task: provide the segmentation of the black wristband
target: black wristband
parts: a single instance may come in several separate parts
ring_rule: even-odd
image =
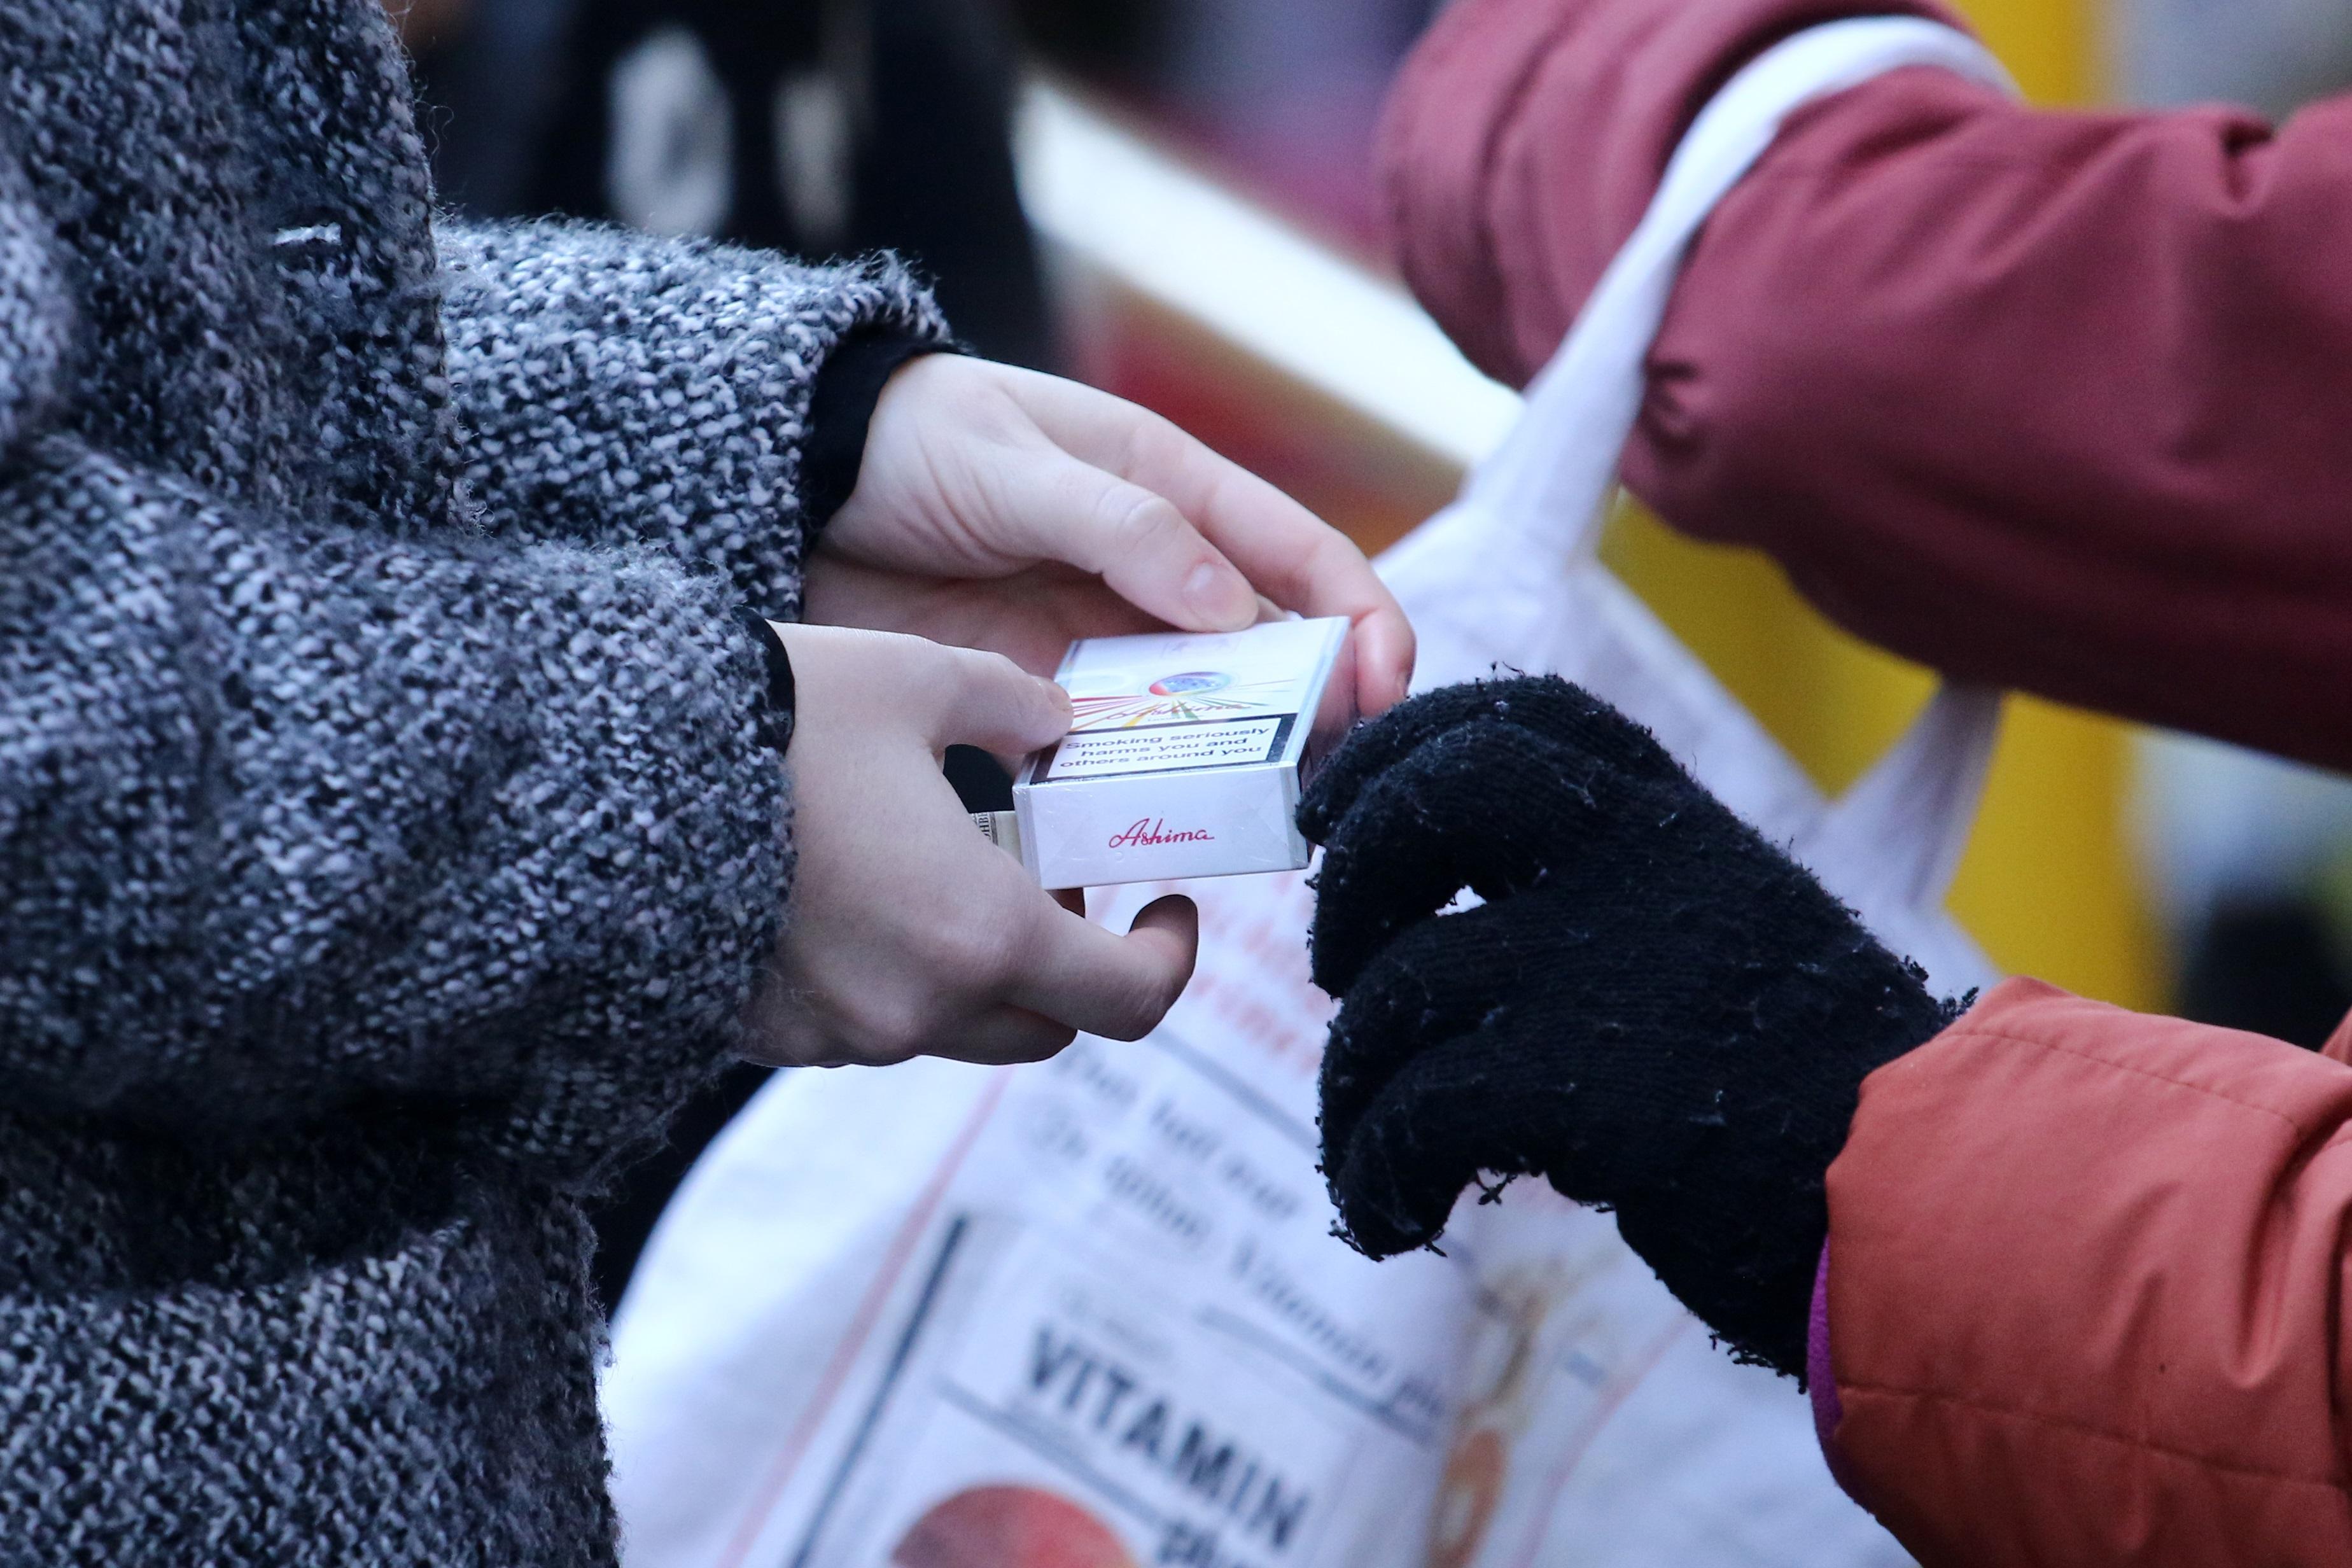
[[[961,353],[961,346],[893,329],[874,329],[853,334],[835,346],[818,371],[811,398],[808,434],[803,447],[800,493],[804,548],[814,545],[815,535],[849,498],[856,486],[872,417],[889,377],[910,360],[934,352]]]
[[[754,699],[754,722],[760,742],[783,757],[793,734],[796,712],[796,682],[787,649],[773,623],[749,606],[739,606],[731,613],[751,631],[761,647],[766,679]]]

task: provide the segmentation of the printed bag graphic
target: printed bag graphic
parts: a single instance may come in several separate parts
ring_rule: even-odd
[[[1908,1561],[1829,1480],[1794,1385],[1725,1359],[1599,1216],[1528,1183],[1457,1211],[1444,1250],[1374,1266],[1335,1242],[1315,1158],[1314,1074],[1330,1005],[1306,982],[1303,942],[1312,899],[1297,875],[1198,883],[1203,949],[1195,983],[1160,1030],[1134,1046],[1084,1039],[1049,1063],[996,1070],[925,1060],[881,1071],[793,1072],[769,1086],[698,1164],[655,1237],[618,1321],[604,1392],[629,1568],[1515,1568],[1528,1563],[1846,1568]],[[1420,629],[1423,686],[1482,675],[1496,664],[1566,672],[1640,716],[1720,795],[1808,861],[1947,990],[1990,978],[1939,903],[1982,782],[1999,710],[1991,693],[1946,691],[1862,785],[1826,804],[1772,741],[1593,558],[1590,542],[1640,395],[1640,367],[1688,237],[1795,104],[1899,65],[1926,63],[1999,80],[1998,67],[1958,33],[1921,21],[1874,18],[1818,27],[1777,46],[1736,77],[1692,129],[1646,217],[1528,398],[1524,422],[1450,507],[1381,563]],[[1160,889],[1124,889],[1108,914],[1120,922]]]

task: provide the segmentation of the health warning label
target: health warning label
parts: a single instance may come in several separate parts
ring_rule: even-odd
[[[1045,775],[1048,782],[1265,763],[1270,761],[1280,745],[1288,715],[1226,723],[1076,733],[1064,739]]]

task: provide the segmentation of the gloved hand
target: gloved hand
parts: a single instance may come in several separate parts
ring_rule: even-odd
[[[1929,995],[1920,969],[1885,950],[1832,895],[1693,781],[1641,727],[1562,679],[1528,678],[1454,687],[1414,699],[1362,729],[1327,765],[1301,805],[1302,830],[1327,847],[1311,946],[1315,982],[1341,1000],[1321,1074],[1324,1165],[1346,1237],[1375,1258],[1430,1242],[1478,1173],[1543,1174],[1570,1199],[1615,1209],[1623,1238],[1738,1354],[1801,1375],[1812,1283],[1828,1225],[1823,1184],[1870,1071],[1937,1033],[1958,1011]],[[1465,886],[1486,901],[1464,912],[1437,915]]]

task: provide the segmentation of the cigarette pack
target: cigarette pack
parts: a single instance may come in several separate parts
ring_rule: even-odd
[[[1055,678],[1073,700],[1075,722],[1064,740],[1027,759],[1014,781],[1015,811],[982,823],[998,843],[1017,853],[1043,886],[1056,889],[1297,869],[1307,865],[1310,850],[1293,821],[1301,787],[1355,718],[1347,655],[1349,623],[1342,617],[1268,622],[1234,634],[1159,634],[1085,639],[1072,645]]]

